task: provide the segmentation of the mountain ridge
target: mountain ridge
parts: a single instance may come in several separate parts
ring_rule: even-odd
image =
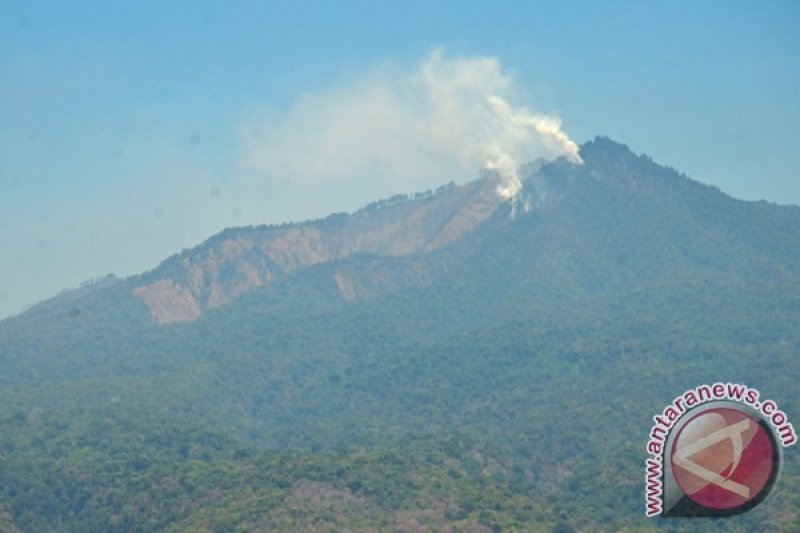
[[[374,202],[350,214],[336,213],[320,219],[277,225],[250,226],[225,229],[198,245],[171,256],[150,271],[116,281],[132,285],[133,294],[147,306],[151,318],[160,325],[194,321],[206,311],[227,305],[243,295],[303,268],[326,262],[338,262],[352,255],[366,254],[381,257],[415,257],[429,254],[475,231],[504,205],[513,206],[493,193],[499,178],[489,173],[465,185],[445,184],[434,192],[400,195]],[[507,215],[513,216],[518,209],[522,218],[562,198],[571,187],[592,187],[593,181],[603,185],[595,191],[599,198],[611,187],[635,194],[638,202],[650,196],[661,202],[686,202],[689,213],[708,231],[729,234],[732,228],[745,237],[749,245],[773,252],[779,250],[800,261],[800,238],[794,230],[800,207],[734,199],[713,186],[702,184],[669,167],[655,163],[649,156],[635,153],[626,145],[604,136],[599,136],[581,145],[580,152],[585,164],[577,166],[563,158],[550,162],[542,161],[522,167],[524,187],[517,204]],[[757,212],[770,213],[772,233],[757,231],[748,236],[748,219],[757,216]],[[348,300],[356,299],[358,280],[336,277],[340,293]],[[93,282],[80,289],[68,291],[52,300],[75,299],[75,294],[93,290]],[[110,275],[101,280],[103,287],[117,279]],[[31,307],[51,305],[49,299]]]
[[[210,251],[202,245],[180,258],[181,264],[174,275],[134,289],[135,294],[147,305],[153,318],[160,324],[195,320],[203,311],[227,305],[242,295],[293,271],[320,263],[340,260],[354,254],[367,254],[392,257],[426,255],[470,233],[483,223],[504,203],[494,192],[498,177],[486,174],[481,179],[459,186],[441,187],[435,194],[393,198],[372,204],[349,215],[335,215],[316,221],[292,224],[285,228],[252,229],[249,239],[242,230],[230,232],[236,237],[225,239]],[[559,194],[557,180],[537,179],[541,174],[576,173],[584,179],[607,181],[635,192],[649,194],[686,194],[716,196],[715,202],[727,202],[729,198],[718,189],[698,183],[670,168],[655,164],[648,156],[634,154],[629,148],[606,137],[598,137],[580,146],[585,163],[579,168],[565,159],[542,164],[524,177],[526,184],[522,198],[515,200],[527,209],[538,209]],[[355,281],[336,275],[337,285],[344,298],[351,300],[356,298]],[[630,172],[638,165],[648,166],[649,173]],[[702,211],[703,205],[693,207]]]
[[[359,254],[398,257],[429,253],[471,231],[498,208],[501,202],[494,192],[497,179],[490,177],[461,186],[446,187],[432,195],[401,202],[377,203],[347,215],[333,215],[324,219],[280,227],[255,228],[248,231],[228,231],[229,237],[219,236],[192,250],[171,258],[153,272],[143,275],[141,279],[154,278],[154,272],[165,272],[159,279],[135,288],[134,293],[145,302],[155,320],[161,324],[194,320],[205,310],[224,306],[243,294],[302,268]],[[342,292],[350,298],[355,296],[345,282],[341,282]]]

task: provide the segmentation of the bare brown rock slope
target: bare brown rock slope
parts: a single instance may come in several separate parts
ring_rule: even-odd
[[[462,186],[450,185],[438,189],[435,193],[396,197],[372,204],[352,214],[337,214],[321,220],[294,225],[231,229],[223,232],[197,247],[169,259],[151,273],[144,275],[134,289],[134,294],[146,304],[154,320],[160,324],[194,321],[206,310],[224,306],[243,295],[300,269],[360,254],[388,257],[405,257],[428,254],[461,238],[482,224],[501,204],[495,192],[497,182],[489,176]],[[350,300],[359,297],[361,283],[347,272],[337,271],[333,280],[344,298]]]

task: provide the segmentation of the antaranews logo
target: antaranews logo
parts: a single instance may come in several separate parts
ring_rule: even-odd
[[[782,448],[796,444],[796,434],[786,415],[773,400],[760,401],[760,391],[743,385],[728,383],[715,383],[688,390],[673,400],[660,414],[653,417],[654,422],[647,445],[646,475],[645,514],[649,517],[716,517],[736,515],[750,510],[766,498],[777,480],[782,460]]]

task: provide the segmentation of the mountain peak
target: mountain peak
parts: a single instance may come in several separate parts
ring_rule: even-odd
[[[646,190],[663,192],[676,189],[688,189],[707,188],[671,167],[657,163],[652,158],[645,154],[637,154],[626,145],[613,140],[606,136],[598,136],[580,146],[579,153],[585,164],[584,172],[593,179],[618,185],[628,189],[642,192]]]
[[[617,162],[636,159],[641,156],[636,155],[627,145],[613,140],[606,136],[598,136],[593,139],[582,144],[579,149],[579,155],[586,164],[590,166],[604,166],[611,161]]]

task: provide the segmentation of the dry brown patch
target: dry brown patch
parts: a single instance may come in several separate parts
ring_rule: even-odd
[[[200,309],[191,291],[170,279],[165,279],[145,286],[134,289],[134,293],[142,299],[148,307],[151,315],[160,324],[164,324],[193,321],[200,316]]]

